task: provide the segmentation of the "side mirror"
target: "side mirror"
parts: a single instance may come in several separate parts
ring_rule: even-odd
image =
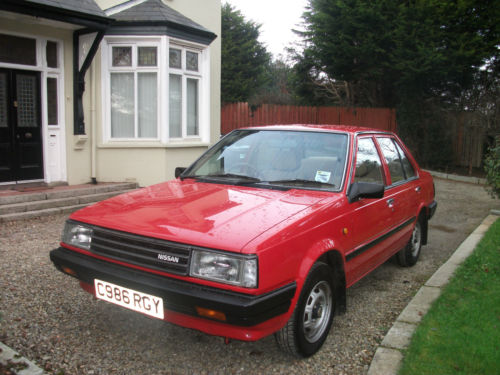
[[[385,189],[383,185],[375,183],[360,182],[356,182],[352,184],[351,183],[347,196],[350,204],[362,198],[369,198],[376,199],[383,198]]]
[[[188,168],[182,167],[176,167],[175,170],[175,178],[177,178]]]

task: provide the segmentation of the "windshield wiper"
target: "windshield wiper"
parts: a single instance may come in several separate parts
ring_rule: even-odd
[[[216,179],[236,179],[235,183],[237,184],[248,183],[256,183],[262,181],[258,178],[249,176],[230,173],[222,173],[220,174],[197,175],[192,175],[184,176],[184,178],[193,178],[202,180],[205,179],[209,180]]]
[[[281,180],[260,181],[262,182],[260,183],[277,184],[296,184],[315,185],[313,186],[322,185],[327,185],[330,187],[334,187],[335,185],[334,184],[319,182],[321,181],[316,181],[304,179],[283,179]]]

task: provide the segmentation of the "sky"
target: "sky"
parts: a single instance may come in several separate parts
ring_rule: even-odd
[[[300,39],[290,30],[295,29],[300,29],[301,17],[309,0],[222,0],[222,4],[228,2],[235,8],[241,11],[246,20],[250,20],[256,23],[261,24],[259,41],[265,45],[268,51],[276,58],[280,53],[286,58],[285,48]]]

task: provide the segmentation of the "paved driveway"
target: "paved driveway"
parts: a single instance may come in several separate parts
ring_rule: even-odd
[[[491,199],[482,187],[436,179],[438,210],[431,223],[429,245],[423,248],[420,260],[415,267],[404,269],[390,261],[348,290],[348,313],[335,319],[329,336],[322,350],[310,359],[300,361],[283,355],[275,346],[273,336],[254,343],[233,342],[226,346],[221,339],[145,317],[95,299],[80,289],[77,282],[55,270],[48,258],[49,251],[57,246],[65,216],[55,216],[34,220],[4,224],[0,228],[0,340],[51,372],[59,374],[132,374],[225,373],[348,374],[364,374],[379,343],[398,315],[421,285],[449,256],[493,208],[500,208],[500,201]]]

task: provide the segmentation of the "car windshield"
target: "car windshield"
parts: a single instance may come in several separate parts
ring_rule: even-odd
[[[266,186],[280,186],[288,188],[297,188],[339,190],[342,184],[346,162],[348,138],[345,133],[279,130],[236,130],[227,135],[218,143],[204,154],[201,158],[182,174],[181,178],[195,178],[209,182],[213,181],[234,184],[244,184]]]

